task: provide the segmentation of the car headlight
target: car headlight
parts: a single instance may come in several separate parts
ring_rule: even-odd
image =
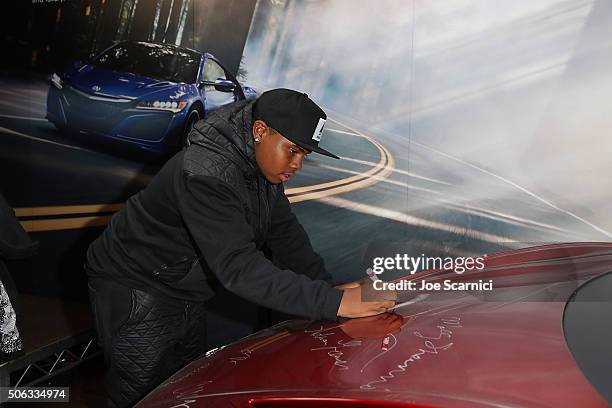
[[[187,104],[187,101],[172,101],[156,100],[154,101],[142,101],[137,104],[137,108],[140,109],[166,110],[176,113],[184,109]]]
[[[55,73],[53,73],[51,77],[51,83],[59,89],[62,89],[63,87],[63,82],[59,76]]]

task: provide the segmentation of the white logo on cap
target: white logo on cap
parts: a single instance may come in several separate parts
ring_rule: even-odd
[[[312,139],[318,142],[321,140],[321,137],[326,120],[322,118],[320,118],[318,123],[313,134]]]

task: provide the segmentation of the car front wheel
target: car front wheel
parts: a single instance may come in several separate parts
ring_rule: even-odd
[[[182,139],[183,141],[183,147],[188,147],[190,144],[189,138],[188,136],[196,122],[197,122],[204,117],[203,113],[200,107],[195,106],[189,109],[187,116],[187,121],[186,119],[184,134]]]

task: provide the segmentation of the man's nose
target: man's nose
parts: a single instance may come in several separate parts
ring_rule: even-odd
[[[298,157],[294,158],[290,165],[293,170],[296,171],[300,170],[302,167],[304,157],[302,155],[298,155]]]

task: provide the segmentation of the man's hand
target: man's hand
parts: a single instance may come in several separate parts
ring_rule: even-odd
[[[395,334],[400,332],[403,323],[403,319],[401,315],[390,313],[385,313],[379,315],[356,319],[352,319],[348,320],[340,326],[343,332],[354,339],[358,338],[369,339],[381,339],[391,334]]]
[[[360,286],[367,282],[369,279],[367,276],[366,278],[360,279],[352,282],[348,282],[340,285],[335,286],[336,289],[345,290],[343,289],[355,288]]]
[[[391,300],[383,300],[362,302],[362,290],[363,286],[358,286],[353,288],[344,289],[343,294],[337,315],[340,317],[354,318],[371,316],[383,313],[395,305],[395,301]]]

